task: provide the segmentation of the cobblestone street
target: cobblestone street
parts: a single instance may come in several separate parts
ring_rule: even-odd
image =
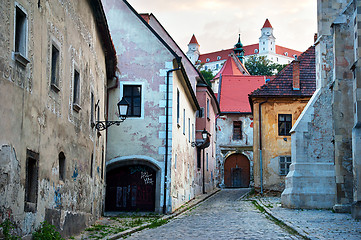
[[[173,219],[168,223],[160,227],[153,229],[149,229],[138,232],[131,235],[126,239],[298,239],[298,236],[291,235],[271,221],[266,218],[250,201],[240,201],[239,198],[249,190],[246,189],[226,189],[221,191],[198,206],[194,209],[183,214]]]

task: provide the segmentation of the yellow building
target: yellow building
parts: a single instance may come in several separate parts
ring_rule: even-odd
[[[264,190],[283,191],[285,184],[285,177],[289,171],[291,163],[291,132],[292,127],[297,120],[315,90],[315,56],[314,47],[311,47],[297,59],[287,66],[273,79],[249,95],[249,100],[251,105],[254,118],[253,138],[254,140],[253,148],[254,156],[254,177],[255,189],[263,193]]]

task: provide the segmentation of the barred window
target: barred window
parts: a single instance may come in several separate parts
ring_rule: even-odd
[[[291,164],[291,156],[280,156],[279,159],[280,175],[287,175],[289,171],[289,168]]]

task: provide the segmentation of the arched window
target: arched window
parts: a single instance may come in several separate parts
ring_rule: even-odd
[[[220,60],[221,58],[221,56],[217,56],[217,60]]]
[[[207,57],[206,62],[209,62],[211,60],[208,58]]]
[[[257,54],[258,53],[258,49],[255,49],[254,52],[255,53]]]

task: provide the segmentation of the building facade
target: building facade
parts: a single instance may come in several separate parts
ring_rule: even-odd
[[[0,154],[0,216],[2,221],[7,218],[16,223],[18,234],[25,235],[30,234],[45,220],[56,226],[63,236],[67,236],[78,233],[101,216],[104,190],[104,159],[106,144],[106,135],[98,135],[93,127],[95,113],[94,104],[99,100],[98,114],[104,118],[105,111],[107,79],[113,79],[116,60],[115,53],[109,33],[101,2],[96,0],[92,1],[62,1],[37,2],[24,0],[14,1],[3,1],[0,7],[1,22],[0,93],[2,104],[0,114],[1,143]]]
[[[300,55],[298,59],[294,61],[283,69],[275,78],[250,94],[249,98],[253,111],[254,122],[253,135],[254,169],[254,175],[255,189],[262,193],[269,190],[279,192],[284,190],[285,186],[285,177],[289,171],[289,167],[292,159],[291,154],[291,137],[290,131],[315,90],[315,56],[314,47],[310,47],[307,51]]]
[[[227,59],[228,55],[231,53],[238,47],[237,44],[241,44],[244,50],[244,60],[246,61],[251,56],[264,56],[270,60],[274,63],[281,64],[287,64],[294,60],[295,56],[299,56],[301,52],[291,49],[277,45],[276,44],[276,39],[273,34],[273,28],[268,19],[267,18],[261,30],[261,35],[259,39],[259,43],[244,46],[238,41],[234,48],[219,51],[208,53],[200,54],[200,45],[197,40],[195,36],[193,35],[188,45],[187,57],[191,60],[193,64],[200,66],[200,70],[211,70],[214,76],[219,72],[222,66]]]
[[[291,172],[287,177],[286,189],[282,195],[282,204],[287,207],[294,208],[332,208],[337,212],[351,212],[353,217],[357,219],[361,219],[360,168],[360,143],[359,124],[360,120],[359,101],[359,84],[360,74],[358,61],[359,57],[359,32],[358,27],[360,20],[358,12],[361,5],[360,1],[331,1],[317,1],[318,13],[318,38],[316,42],[316,48],[317,90],[303,112],[301,117],[293,128],[292,139],[295,139],[295,143],[292,147],[295,157],[292,161]],[[311,144],[312,142],[313,148],[305,148]]]
[[[151,14],[144,14],[140,15],[125,1],[104,1],[105,9],[109,23],[110,29],[118,55],[118,80],[109,91],[109,103],[115,103],[125,97],[131,102],[129,116],[118,128],[114,128],[108,131],[108,142],[106,162],[107,168],[107,190],[105,204],[105,211],[132,211],[136,210],[169,213],[173,211],[202,192],[203,183],[207,189],[212,188],[212,178],[207,175],[202,182],[204,174],[202,170],[205,166],[197,166],[197,149],[195,145],[197,136],[196,119],[200,106],[196,94],[197,81],[200,77],[198,72],[155,17]],[[108,114],[113,114],[116,109],[110,109]],[[213,165],[209,164],[209,171],[213,170]],[[207,154],[209,158],[209,163],[212,162],[211,155]]]

